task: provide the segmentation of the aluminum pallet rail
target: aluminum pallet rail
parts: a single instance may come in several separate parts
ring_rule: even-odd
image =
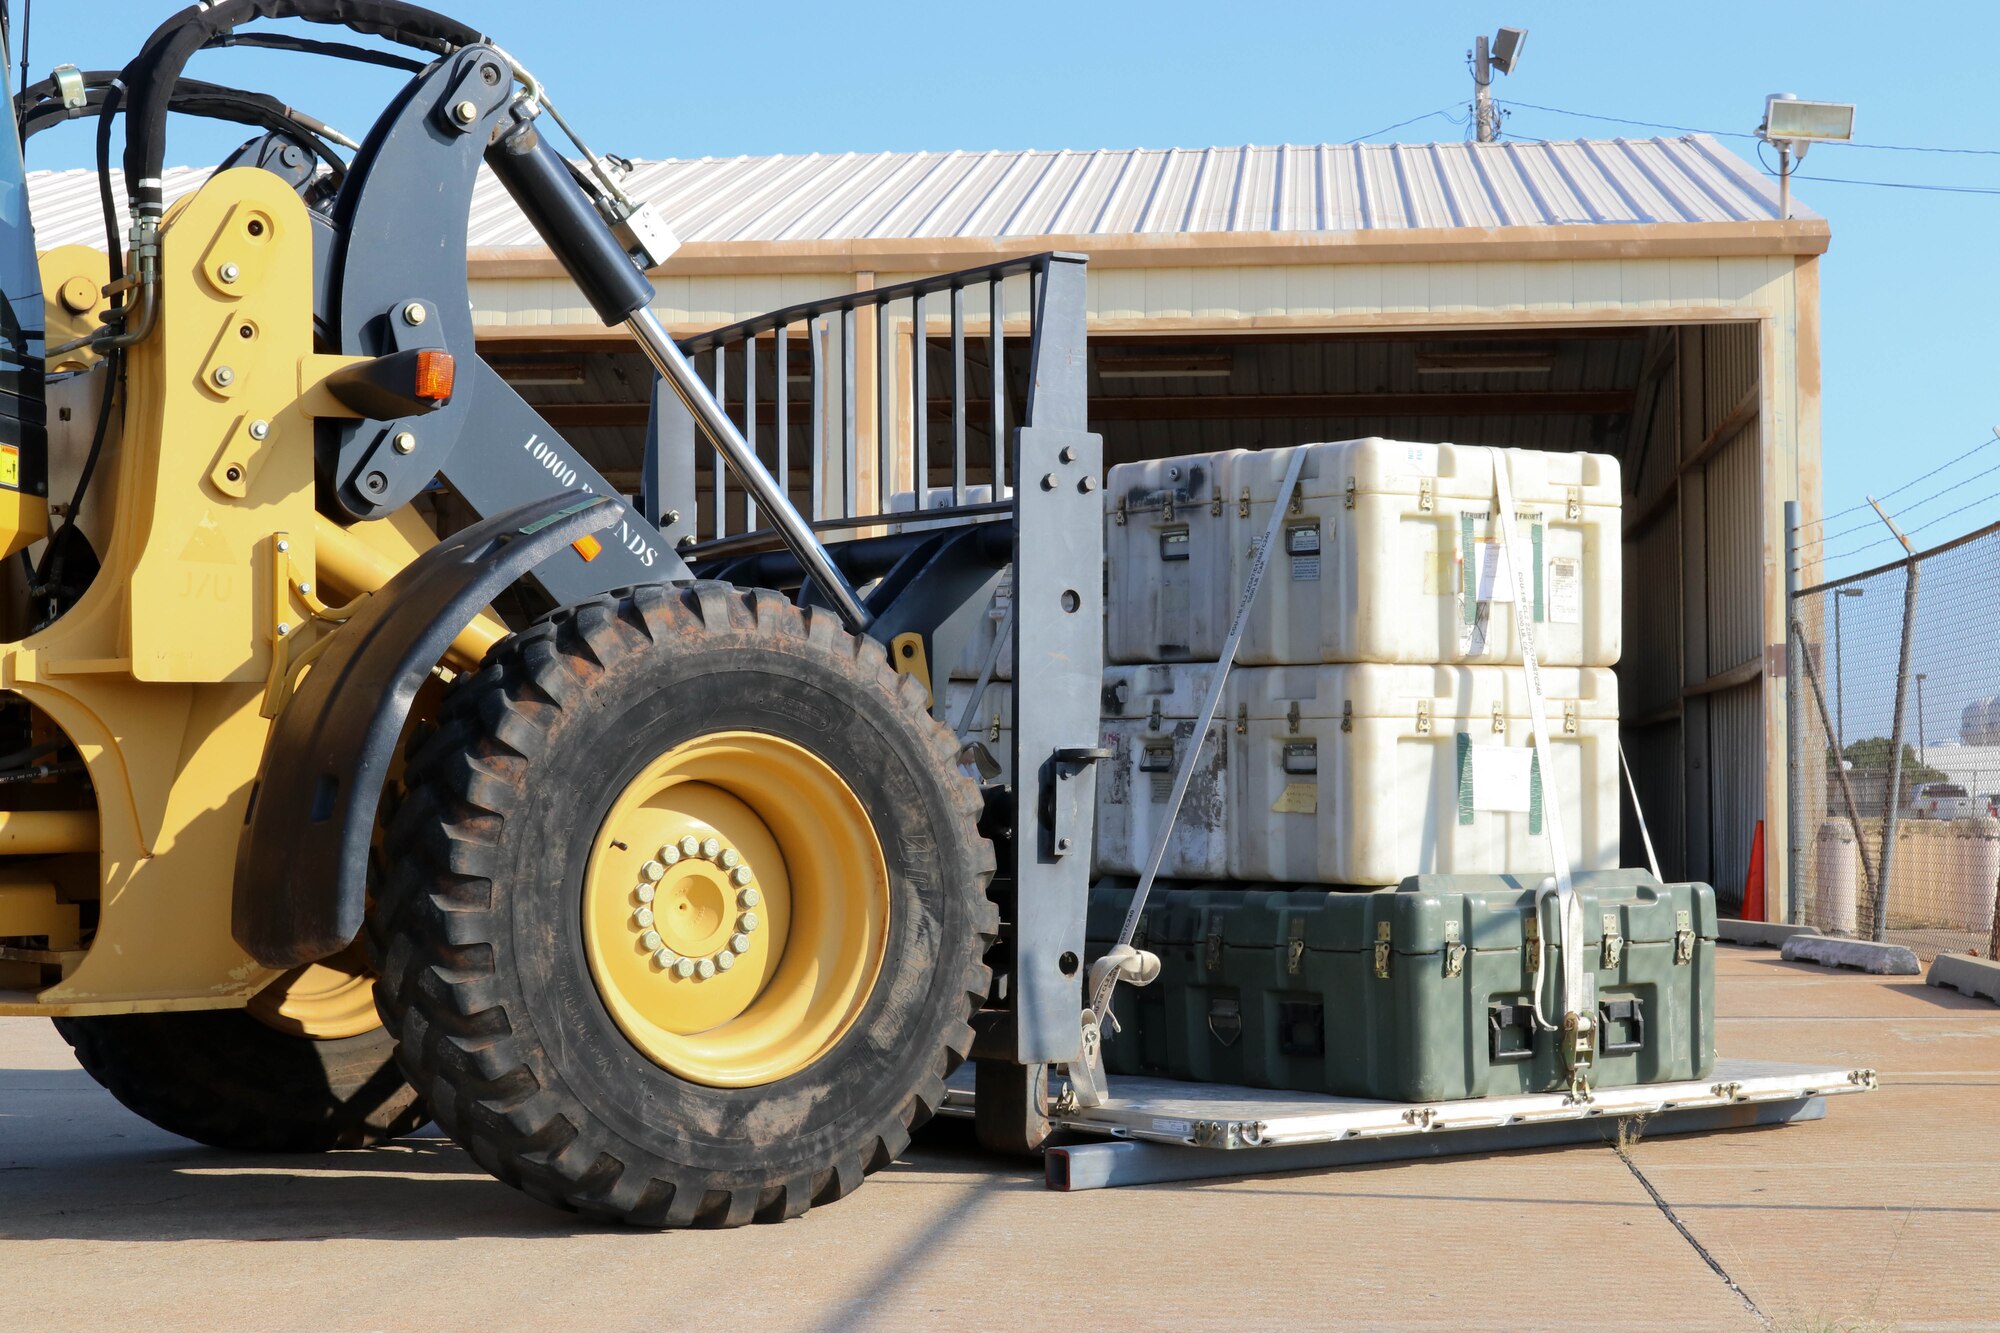
[[[1045,1154],[1047,1185],[1072,1192],[1113,1186],[1292,1171],[1613,1140],[1623,1128],[1647,1137],[1802,1122],[1824,1118],[1827,1096],[1874,1090],[1876,1071],[1722,1059],[1709,1079],[1593,1090],[1582,1100],[1560,1091],[1427,1104],[1370,1100],[1116,1075],[1106,1104],[1089,1108],[1072,1106],[1060,1078],[1052,1078],[1050,1120],[1061,1130],[1098,1139],[1049,1147]],[[943,1114],[971,1116],[975,1105],[969,1072],[963,1069],[948,1084]]]

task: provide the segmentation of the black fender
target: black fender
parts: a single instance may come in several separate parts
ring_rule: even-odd
[[[372,596],[334,633],[276,719],[264,749],[237,851],[233,890],[233,936],[252,958],[269,967],[289,968],[330,956],[347,946],[362,929],[370,845],[378,807],[395,749],[416,693],[457,635],[507,586],[577,539],[618,523],[626,507],[614,498],[566,492],[536,500],[468,527],[419,556]]]

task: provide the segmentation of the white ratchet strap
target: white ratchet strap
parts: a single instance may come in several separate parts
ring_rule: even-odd
[[[1661,879],[1660,867],[1650,835],[1633,777],[1632,771],[1623,749],[1621,737],[1618,743],[1618,753],[1620,763],[1644,845],[1649,869],[1655,880]]]
[[[1561,998],[1565,1018],[1579,1017],[1588,1001],[1584,991],[1582,910],[1575,894],[1562,821],[1562,804],[1556,791],[1556,776],[1547,739],[1547,711],[1533,643],[1531,574],[1517,532],[1507,464],[1502,449],[1488,449],[1493,466],[1498,524],[1513,584],[1514,616],[1528,698],[1534,752],[1543,785],[1543,823],[1552,858],[1554,886],[1537,889],[1534,907],[1539,918],[1543,901],[1552,894],[1556,900],[1561,942],[1562,980]],[[1540,979],[1545,973],[1538,968],[1533,1007],[1536,1019],[1545,1029],[1554,1029],[1541,1010]]]

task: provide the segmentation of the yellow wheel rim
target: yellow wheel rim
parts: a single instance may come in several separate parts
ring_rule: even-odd
[[[327,1040],[356,1036],[373,1030],[381,1024],[372,995],[373,974],[368,969],[363,948],[357,941],[339,954],[283,974],[249,1001],[248,1011],[267,1026],[290,1035]]]
[[[582,901],[584,946],[594,983],[619,1029],[648,1058],[681,1078],[711,1086],[748,1087],[776,1081],[810,1066],[847,1033],[873,991],[885,954],[889,920],[889,881],[883,852],[866,811],[847,784],[824,761],[789,741],[756,732],[721,732],[682,743],[649,765],[621,791],[598,831],[585,872]]]

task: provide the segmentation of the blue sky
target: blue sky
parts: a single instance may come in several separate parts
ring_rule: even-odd
[[[1999,149],[1988,93],[2000,8],[1991,4],[1820,5],[1492,3],[1018,3],[1004,7],[928,4],[582,5],[491,1],[457,6],[541,76],[566,114],[597,148],[646,157],[889,149],[1067,148],[1463,138],[1464,125],[1438,114],[1384,135],[1372,131],[1437,109],[1462,119],[1470,88],[1463,57],[1475,34],[1507,24],[1531,30],[1518,72],[1495,80],[1498,98],[1709,130],[1753,131],[1768,91],[1857,103],[1856,137],[1865,143]],[[1825,508],[1830,514],[1891,491],[1985,442],[1986,447],[1887,501],[1925,546],[2000,519],[2000,395],[1992,389],[1999,342],[1991,312],[2000,262],[1990,238],[2000,226],[2000,157],[1818,147],[1799,175],[1983,188],[1997,193],[1941,193],[1800,179],[1796,195],[1831,220],[1833,247],[1823,262]],[[272,92],[358,136],[398,79],[389,73],[258,51],[202,53],[195,75]],[[33,74],[63,59],[87,67],[121,66],[168,5],[37,0],[29,39]],[[1522,108],[1507,120],[1509,133],[1538,138],[1651,134],[1652,130]],[[1892,558],[1873,530],[1830,538],[1866,515],[1829,522],[1829,573],[1852,572]],[[169,138],[169,163],[213,162],[238,136],[186,121]],[[33,141],[30,167],[83,166],[90,153],[86,132],[68,126]]]

